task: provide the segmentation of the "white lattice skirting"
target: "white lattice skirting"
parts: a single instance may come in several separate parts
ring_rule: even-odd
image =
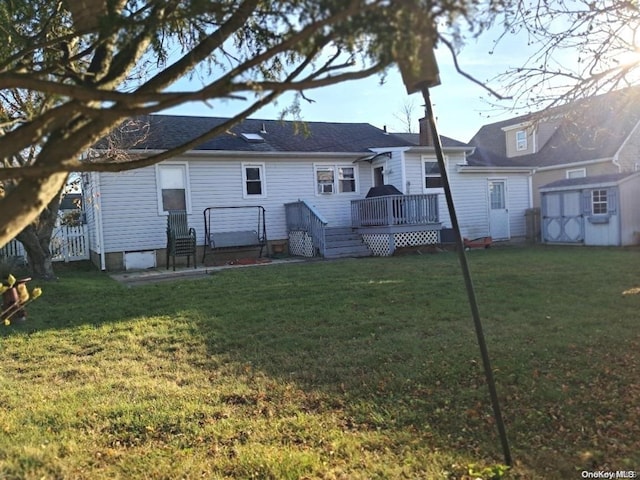
[[[391,234],[362,234],[363,239],[375,256],[388,256],[392,255],[395,249],[403,247],[412,246],[431,245],[440,243],[440,237],[438,229],[431,231],[410,232]]]
[[[312,238],[304,231],[290,231],[289,234],[289,250],[290,254],[297,256],[312,257],[314,256],[314,251]]]

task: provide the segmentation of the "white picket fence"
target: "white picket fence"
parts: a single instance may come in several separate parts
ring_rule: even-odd
[[[50,247],[53,261],[64,262],[76,261],[89,259],[89,244],[88,233],[86,225],[71,226],[59,225],[55,228]],[[21,257],[26,260],[26,254],[21,243],[16,240],[13,240],[4,247],[0,249],[0,258],[5,257]]]

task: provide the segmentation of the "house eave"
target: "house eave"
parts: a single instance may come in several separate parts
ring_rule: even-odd
[[[298,158],[302,157],[325,158],[333,158],[340,157],[357,159],[365,156],[368,152],[323,152],[277,151],[249,151],[227,150],[190,150],[176,155],[175,158],[182,157],[186,157],[199,158],[204,157],[245,158],[249,157],[268,158]],[[131,153],[142,155],[153,155],[162,153],[166,150],[158,150],[143,149],[139,150],[130,150]]]
[[[467,153],[470,155],[475,151],[475,147],[470,146],[468,147],[448,146],[443,146],[443,152],[450,153]],[[432,146],[412,146],[406,150],[411,153],[428,154],[435,154],[436,149]]]
[[[572,168],[578,166],[588,165],[607,162],[612,162],[614,158],[608,157],[604,158],[575,162],[553,165],[538,167],[531,167],[537,172],[549,171],[559,169]]]
[[[463,173],[513,173],[530,174],[534,172],[535,168],[531,167],[502,166],[478,166],[457,164],[457,168],[458,172]]]

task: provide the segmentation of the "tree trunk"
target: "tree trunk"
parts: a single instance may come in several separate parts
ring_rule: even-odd
[[[31,271],[31,275],[35,278],[47,280],[54,280],[57,278],[54,272],[51,252],[50,247],[53,231],[56,223],[62,191],[62,188],[60,191],[40,214],[36,220],[21,231],[16,237],[23,245],[27,255],[27,260]]]

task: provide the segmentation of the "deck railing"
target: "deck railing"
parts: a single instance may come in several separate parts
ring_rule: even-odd
[[[295,231],[304,231],[311,237],[313,244],[314,250],[318,252],[321,256],[325,256],[325,228],[328,223],[315,208],[304,200],[285,204],[285,212],[288,232]]]
[[[439,223],[438,206],[438,194],[418,194],[416,195],[392,195],[353,200],[351,204],[351,211],[352,227],[358,227],[404,225],[419,225]]]

